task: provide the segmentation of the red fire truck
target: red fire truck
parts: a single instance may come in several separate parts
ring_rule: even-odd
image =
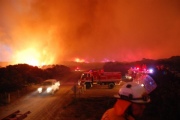
[[[100,70],[94,71],[90,70],[90,71],[82,73],[80,80],[78,81],[78,85],[85,85],[87,89],[91,87],[95,84],[106,85],[108,85],[109,90],[110,89],[115,88],[113,87],[117,84],[120,84],[121,79],[122,75],[121,77],[121,72],[104,72],[104,70]]]

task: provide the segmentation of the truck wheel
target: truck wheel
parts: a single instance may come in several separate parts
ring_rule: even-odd
[[[114,88],[114,83],[109,83],[108,86],[109,90],[110,89]]]
[[[86,83],[86,89],[89,89],[91,87],[91,83]]]

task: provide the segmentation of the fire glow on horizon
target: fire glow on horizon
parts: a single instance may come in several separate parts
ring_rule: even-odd
[[[89,0],[54,0],[53,2],[50,0],[0,0],[0,13],[1,17],[0,22],[0,61],[10,61],[14,63],[27,63],[31,65],[40,65],[61,63],[63,61],[68,61],[72,60],[76,62],[96,62],[119,61],[130,61],[141,60],[142,58],[155,59],[167,58],[173,56],[180,55],[179,38],[180,40],[180,9],[179,11],[180,1],[174,0],[169,1],[159,0],[158,1],[152,0],[145,1],[143,0],[136,1],[132,0],[129,1],[125,0],[115,1],[107,0],[103,1]]]
[[[51,47],[52,45],[49,43],[52,39],[53,41],[52,34],[48,29],[47,33],[43,33],[43,31],[36,31],[40,33],[38,34],[36,34],[32,31],[28,29],[30,28],[24,28],[29,32],[24,35],[19,33],[18,32],[15,38],[22,42],[17,44],[18,48],[19,49],[14,50],[14,52],[12,55],[13,59],[12,63],[16,64],[19,63],[26,63],[30,65],[37,66],[41,66],[51,64],[53,64],[56,56],[56,50],[55,50],[52,48]],[[44,42],[41,42],[41,41],[43,38]],[[57,46],[55,45],[53,46],[55,47]],[[22,45],[24,46],[21,46]],[[60,54],[60,51],[59,52]]]

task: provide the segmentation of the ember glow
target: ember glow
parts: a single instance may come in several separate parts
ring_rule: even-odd
[[[180,51],[179,43],[180,37],[180,0],[136,0],[138,1],[130,0],[54,0],[0,0],[0,13],[1,17],[0,22],[0,62],[9,61],[13,63],[27,63],[31,65],[39,65],[60,63],[63,61],[90,62],[113,61],[128,61],[141,60],[142,58],[155,59],[168,58],[172,56],[180,56]],[[78,59],[73,59],[78,57]]]
[[[85,62],[85,60],[84,59],[76,58],[75,58],[74,62],[79,62],[77,63]]]

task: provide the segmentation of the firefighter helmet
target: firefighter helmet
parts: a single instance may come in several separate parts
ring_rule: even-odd
[[[145,87],[141,85],[134,82],[130,82],[126,83],[120,88],[119,93],[119,98],[122,99],[130,101],[136,103],[146,103],[150,102],[150,97],[149,97],[147,92],[145,88],[143,88]]]
[[[142,87],[143,85],[146,90],[148,94],[152,92],[152,90],[153,92],[155,88],[156,90],[157,85],[153,78],[150,76],[146,74],[147,75],[142,75],[137,79],[135,79],[132,81],[142,85]]]

